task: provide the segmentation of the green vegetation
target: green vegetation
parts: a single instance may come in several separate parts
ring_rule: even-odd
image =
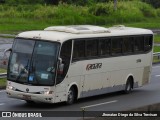
[[[0,78],[0,88],[6,86],[6,78]],[[5,73],[8,72],[4,69],[1,69],[0,67],[0,73]]]
[[[108,2],[94,4],[94,2],[85,6],[80,6],[68,4],[59,3],[59,5],[55,6],[41,4],[27,5],[23,5],[11,6],[4,4],[5,5],[0,5],[0,33],[16,33],[23,31],[32,30],[43,29],[46,27],[53,25],[66,25],[87,24],[109,26],[117,24],[124,24],[128,26],[140,27],[145,28],[158,28],[160,25],[159,20],[160,22],[160,10],[154,8],[150,5],[139,1],[137,0],[133,0],[135,1],[122,1],[118,2],[117,6],[117,10],[114,10],[114,3],[112,2]]]
[[[5,73],[8,72],[4,69],[1,69],[0,67],[0,73]]]
[[[160,35],[155,35],[154,37],[154,41],[155,43],[159,43],[160,45]]]
[[[160,46],[154,46],[153,52],[160,52]]]
[[[0,88],[6,86],[6,78],[0,78]]]
[[[143,1],[150,4],[156,8],[160,7],[160,0],[141,0]]]
[[[154,56],[153,59],[153,63],[160,63],[160,59],[156,56]]]

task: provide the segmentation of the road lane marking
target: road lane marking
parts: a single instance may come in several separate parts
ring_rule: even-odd
[[[6,90],[1,90],[0,93],[2,92],[6,92]]]
[[[95,104],[87,106],[81,107],[83,109],[94,107],[107,104],[114,103],[118,101],[119,100],[115,100],[107,102],[96,104]]]
[[[0,105],[4,105],[6,103],[0,103]]]
[[[156,77],[160,77],[160,75],[155,75]]]
[[[160,66],[154,66],[156,67],[151,67],[154,68],[159,68]]]

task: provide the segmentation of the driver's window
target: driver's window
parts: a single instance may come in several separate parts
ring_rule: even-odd
[[[60,83],[64,78],[66,75],[68,71],[71,57],[72,43],[71,39],[70,41],[67,41],[62,44],[61,52],[60,53],[60,57],[62,60],[62,64],[64,65],[63,69],[63,73],[61,74],[57,73],[57,80],[56,84]]]

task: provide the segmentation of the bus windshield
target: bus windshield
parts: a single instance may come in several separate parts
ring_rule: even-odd
[[[8,80],[13,81],[19,83],[35,85],[45,85],[47,86],[54,85],[55,81],[55,77],[57,62],[58,51],[60,44],[57,42],[50,42],[44,41],[30,40],[17,38],[14,42],[8,66]]]

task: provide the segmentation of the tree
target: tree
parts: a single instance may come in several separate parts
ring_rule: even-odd
[[[58,5],[58,4],[60,0],[44,0],[46,4],[49,4]]]
[[[158,8],[160,7],[160,0],[141,0],[144,2],[151,4],[153,7]]]
[[[0,3],[5,3],[5,0],[0,0]]]

